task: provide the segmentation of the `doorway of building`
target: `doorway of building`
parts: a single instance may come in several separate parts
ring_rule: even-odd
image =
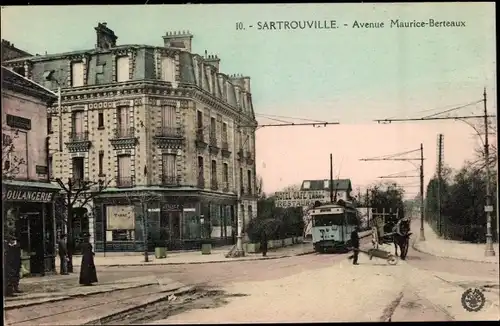
[[[38,212],[26,212],[24,213],[20,213],[19,220],[19,239],[22,251],[23,251],[23,256],[28,257],[29,263],[29,271],[31,275],[44,275],[45,268],[44,253],[44,236],[42,214]]]

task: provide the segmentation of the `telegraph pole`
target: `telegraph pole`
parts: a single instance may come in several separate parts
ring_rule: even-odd
[[[331,152],[330,154],[330,178],[329,183],[330,201],[332,203],[334,203],[334,199],[333,182],[333,156]]]
[[[442,236],[442,224],[441,203],[441,199],[442,177],[442,166],[443,144],[443,134],[439,134],[438,137],[438,156],[437,177],[437,194],[438,216],[438,228],[439,236]]]
[[[491,202],[491,193],[490,176],[489,153],[489,139],[488,135],[489,131],[488,125],[487,105],[487,101],[486,88],[484,88],[483,98],[484,102],[484,116],[485,140],[484,147],[486,166],[486,200],[485,211],[487,215],[487,224],[486,243],[485,256],[495,256],[495,252],[493,248],[492,234],[491,225],[491,213],[493,209]],[[498,217],[497,219],[497,234],[498,232]]]
[[[424,226],[424,164],[423,149],[423,145],[421,142],[420,148],[420,152],[421,156],[420,159],[421,163],[420,168],[420,191],[421,195],[420,212],[421,221],[420,230],[420,241],[425,241]]]

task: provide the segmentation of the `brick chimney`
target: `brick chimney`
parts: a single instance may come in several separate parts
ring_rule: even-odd
[[[97,38],[96,49],[98,49],[105,50],[116,46],[116,41],[118,37],[115,35],[114,31],[108,28],[106,22],[102,22],[104,23],[98,23],[98,26],[94,28],[96,29]]]
[[[164,47],[174,48],[183,50],[189,52],[191,52],[191,43],[193,36],[189,31],[176,31],[174,32],[167,32],[165,36],[163,36],[164,42]]]
[[[205,63],[210,65],[216,68],[216,71],[219,72],[220,59],[219,59],[217,55],[209,55],[204,57],[204,61]]]

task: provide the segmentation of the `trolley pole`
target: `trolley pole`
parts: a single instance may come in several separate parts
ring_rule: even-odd
[[[421,163],[420,168],[420,194],[421,198],[420,209],[420,216],[421,220],[420,227],[420,241],[425,241],[424,226],[424,164],[423,149],[423,145],[421,142],[420,149],[420,159]]]
[[[489,139],[488,135],[489,131],[488,124],[487,105],[486,87],[483,94],[484,104],[484,113],[485,137],[484,148],[486,168],[486,202],[485,209],[487,216],[487,226],[486,241],[485,256],[495,256],[495,252],[493,246],[492,236],[491,219],[491,212],[493,209],[491,201],[490,169],[489,158]],[[498,226],[498,219],[497,224]]]

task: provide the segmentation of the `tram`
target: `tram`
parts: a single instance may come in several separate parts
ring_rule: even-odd
[[[309,213],[312,220],[312,234],[314,249],[316,252],[339,251],[347,251],[350,244],[350,239],[351,233],[360,223],[359,212],[351,203],[340,200],[335,204],[324,204],[313,208]]]

